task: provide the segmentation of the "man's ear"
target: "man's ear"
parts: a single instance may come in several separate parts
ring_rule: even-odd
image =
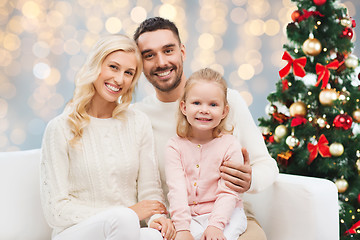
[[[229,111],[229,105],[225,105],[222,116],[222,120],[223,119],[228,115]]]
[[[184,115],[186,116],[186,104],[184,100],[181,101],[179,106],[181,111],[183,114]]]
[[[186,59],[186,52],[185,45],[183,44],[181,44],[180,49],[182,56],[182,60],[185,61]]]

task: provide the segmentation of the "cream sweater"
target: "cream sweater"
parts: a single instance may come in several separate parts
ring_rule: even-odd
[[[139,201],[146,199],[158,200],[163,202],[163,196],[158,171],[158,165],[154,155],[154,144],[150,121],[144,114],[136,110],[126,110],[127,120],[91,118],[90,124],[84,129],[83,135],[77,147],[73,148],[69,146],[68,141],[72,137],[67,122],[67,115],[64,113],[50,121],[45,131],[43,139],[41,163],[41,199],[46,219],[56,234],[73,225],[105,209],[116,206],[123,206],[127,207],[135,204]]]
[[[234,135],[239,141],[242,147],[245,147],[249,153],[250,159],[250,163],[252,167],[252,177],[251,186],[248,193],[255,193],[263,190],[272,184],[276,178],[279,171],[275,160],[269,154],[261,133],[256,125],[248,108],[245,102],[241,96],[236,90],[228,89],[228,101],[230,106],[230,110],[227,122],[234,127]],[[166,183],[164,165],[165,165],[164,154],[165,148],[168,140],[176,134],[176,126],[178,106],[178,102],[160,102],[154,94],[145,98],[140,102],[134,104],[134,107],[146,113],[150,119],[153,128],[155,140],[156,154],[159,160],[159,164],[162,186],[165,196],[167,196],[168,190]],[[245,211],[250,209],[245,203]]]

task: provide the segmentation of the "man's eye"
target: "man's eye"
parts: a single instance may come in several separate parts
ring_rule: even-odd
[[[173,50],[172,49],[168,49],[164,51],[166,52],[164,53],[168,54],[173,52]]]
[[[151,54],[146,54],[145,56],[144,54],[144,59],[150,59],[155,55]]]

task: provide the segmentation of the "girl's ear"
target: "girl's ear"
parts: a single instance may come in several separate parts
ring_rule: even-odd
[[[186,116],[186,104],[184,100],[181,101],[179,106],[181,111],[184,116]]]
[[[222,116],[222,119],[224,119],[227,115],[229,112],[229,105],[225,105]]]

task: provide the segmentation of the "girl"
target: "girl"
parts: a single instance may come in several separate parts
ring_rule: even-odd
[[[159,214],[167,212],[164,206],[157,165],[154,156],[153,136],[150,123],[143,113],[128,109],[136,83],[142,71],[142,59],[134,41],[122,35],[112,35],[103,38],[93,47],[85,63],[77,75],[74,96],[63,113],[49,122],[43,138],[41,168],[41,198],[45,216],[49,224],[53,229],[53,239],[58,240],[93,240],[123,240],[152,239],[161,240],[163,236],[168,239],[173,239],[176,234],[171,221]],[[148,219],[150,228],[140,228],[139,220]]]
[[[168,198],[170,205],[170,214],[175,226],[177,233],[176,239],[186,240],[203,239],[235,240],[246,230],[247,222],[239,194],[226,187],[224,181],[220,177],[220,167],[224,161],[231,160],[243,161],[240,144],[231,133],[232,129],[225,128],[225,120],[229,110],[227,100],[227,84],[220,74],[213,70],[206,68],[192,74],[186,83],[184,93],[179,103],[179,115],[177,127],[177,135],[169,140],[165,155],[166,163],[166,177],[169,190]]]

